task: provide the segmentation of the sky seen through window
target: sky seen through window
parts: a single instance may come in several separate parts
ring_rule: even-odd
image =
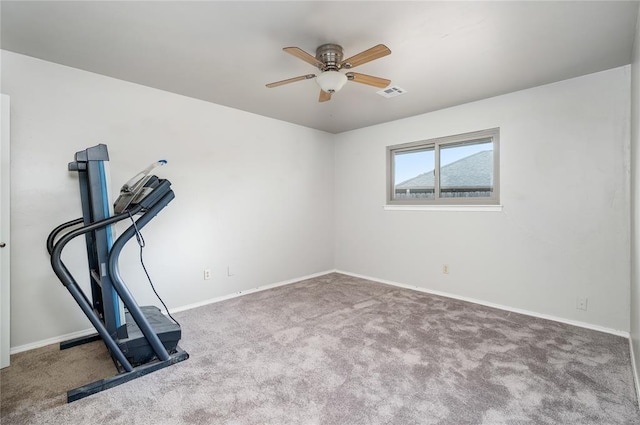
[[[433,148],[420,150],[404,152],[397,152],[395,155],[395,185],[427,172],[433,172],[435,165],[435,153]],[[441,167],[445,166],[461,159],[483,151],[492,150],[492,142],[484,142],[486,143],[469,144],[465,145],[441,146],[440,150],[441,160]]]

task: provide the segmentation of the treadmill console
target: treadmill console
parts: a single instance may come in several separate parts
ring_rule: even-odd
[[[148,196],[166,180],[160,180],[155,176],[150,174],[152,170],[167,163],[167,160],[159,160],[137,174],[123,185],[120,191],[120,195],[116,200],[114,204],[114,212],[118,214],[125,212],[130,205],[138,204]]]

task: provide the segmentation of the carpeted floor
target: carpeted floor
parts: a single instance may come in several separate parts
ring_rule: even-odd
[[[54,346],[12,356],[12,367],[1,371],[1,424],[289,424],[293,425],[400,424],[599,424],[640,424],[630,364],[628,341],[624,338],[336,274],[328,275],[233,299],[177,314],[184,330],[181,345],[192,357],[187,361],[68,405],[64,403],[66,390],[115,372],[101,342],[61,352]]]

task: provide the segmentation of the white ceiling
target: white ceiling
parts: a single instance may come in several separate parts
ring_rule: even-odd
[[[311,1],[286,2],[208,1],[43,2],[1,1],[1,45],[3,49],[314,128],[337,133],[624,65],[630,64],[639,2],[592,1],[584,2],[533,1],[529,2]],[[382,42],[390,48],[393,54],[355,68],[356,72],[382,77],[407,91],[404,95],[387,99],[376,94],[377,88],[350,82],[328,102],[318,103],[319,88],[312,79],[270,89],[264,84],[310,73],[318,73],[316,68],[280,50],[294,45],[314,55],[317,45],[330,42],[343,45],[346,58]]]

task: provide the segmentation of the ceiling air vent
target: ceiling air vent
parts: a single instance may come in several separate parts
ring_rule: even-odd
[[[406,90],[403,89],[397,86],[390,86],[386,88],[377,92],[377,94],[378,94],[384,97],[389,98],[401,95],[406,93]]]

